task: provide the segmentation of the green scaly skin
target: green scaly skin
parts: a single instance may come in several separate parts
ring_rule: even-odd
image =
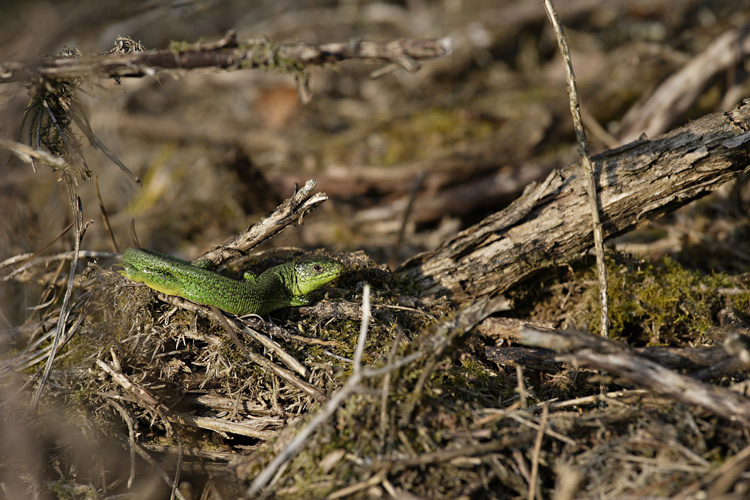
[[[244,281],[234,280],[206,269],[211,261],[200,261],[194,264],[165,254],[138,248],[129,248],[123,253],[121,274],[134,281],[143,283],[153,289],[166,294],[178,296],[199,304],[215,306],[225,311],[238,315],[254,314],[263,315],[280,308],[310,304],[309,293],[337,278],[343,270],[343,265],[337,261],[326,257],[315,257],[282,264],[269,269],[256,277],[246,273]]]

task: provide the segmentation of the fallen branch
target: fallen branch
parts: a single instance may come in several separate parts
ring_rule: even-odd
[[[31,62],[0,62],[0,83],[29,80],[40,77],[51,79],[66,79],[95,76],[106,78],[115,77],[141,77],[165,70],[187,70],[210,67],[220,69],[277,68],[288,71],[299,71],[310,65],[320,65],[347,60],[360,60],[370,62],[394,64],[412,72],[420,68],[419,60],[445,56],[452,51],[448,39],[426,40],[407,39],[383,42],[352,39],[347,42],[313,45],[305,43],[285,44],[275,43],[263,38],[252,39],[239,43],[231,31],[221,41],[211,44],[192,44],[166,49],[124,53],[117,52],[76,58],[66,57],[50,57]]]
[[[541,186],[530,185],[521,197],[504,210],[463,231],[435,250],[419,254],[400,268],[402,275],[420,287],[422,297],[448,295],[459,304],[483,296],[501,293],[533,273],[551,267],[560,265],[580,256],[593,245],[593,238],[588,226],[580,221],[587,220],[590,213],[578,165],[551,173]],[[604,238],[626,233],[638,224],[675,209],[711,192],[746,171],[750,163],[750,101],[745,101],[732,111],[708,115],[670,133],[650,141],[638,141],[594,157],[598,194],[601,204]]]
[[[727,328],[723,334],[724,340],[721,346],[707,347],[678,347],[652,346],[635,348],[634,352],[660,365],[675,370],[680,370],[690,374],[692,378],[705,381],[714,380],[746,372],[750,366],[750,350],[747,346],[748,336]],[[504,366],[520,365],[534,370],[551,373],[559,371],[563,366],[556,360],[557,352],[547,349],[532,349],[505,345],[505,341],[519,342],[524,338],[523,331],[526,327],[538,328],[550,330],[554,328],[554,323],[523,320],[513,318],[491,317],[477,325],[477,331],[483,336],[496,342],[497,346],[487,345],[484,350],[487,358]]]
[[[521,329],[519,342],[527,345],[552,349],[561,354],[557,359],[582,367],[608,371],[642,387],[648,388],[679,402],[696,405],[713,414],[738,423],[746,427],[750,427],[750,399],[727,389],[707,384],[668,369],[635,353],[626,345],[581,332],[562,331],[542,329],[529,326]]]

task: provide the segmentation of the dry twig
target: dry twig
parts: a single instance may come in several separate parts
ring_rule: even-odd
[[[66,57],[57,58],[51,57],[30,63],[20,62],[0,62],[0,83],[29,80],[39,77],[50,79],[71,79],[94,75],[102,77],[140,77],[153,75],[162,70],[187,70],[211,67],[219,69],[278,68],[288,71],[303,71],[307,65],[320,65],[350,60],[360,60],[379,63],[393,63],[409,71],[417,71],[420,66],[419,60],[441,57],[451,53],[451,46],[448,39],[427,40],[402,40],[383,42],[352,39],[348,42],[323,44],[318,46],[305,43],[289,44],[277,44],[261,38],[252,39],[239,43],[231,31],[221,42],[210,44],[186,44],[167,49],[124,53],[111,53],[76,58]]]
[[[561,353],[561,359],[579,366],[609,371],[633,383],[647,387],[680,402],[696,405],[711,413],[739,423],[750,428],[750,399],[724,388],[710,385],[677,373],[634,353],[626,345],[578,332],[549,330],[531,327],[521,329],[519,342],[528,345],[544,347]]]
[[[100,369],[112,377],[121,387],[135,396],[137,401],[139,401],[152,411],[159,415],[168,432],[177,442],[179,446],[178,460],[176,466],[175,476],[172,481],[165,472],[161,475],[171,488],[171,498],[175,497],[185,500],[178,488],[181,467],[183,455],[181,439],[178,433],[174,431],[166,415],[172,413],[171,410],[164,405],[154,396],[149,391],[137,384],[132,382],[127,376],[119,371],[119,362],[112,351],[113,362],[115,368],[98,358],[96,362]],[[152,461],[148,455],[138,444],[133,442],[136,450],[143,458],[153,465]]]
[[[603,244],[603,233],[600,219],[595,174],[590,158],[588,143],[582,121],[575,77],[571,59],[565,35],[551,0],[543,0],[544,6],[555,33],[563,60],[570,103],[570,108],[583,166],[587,194],[590,206],[593,227],[594,245],[597,263],[600,297],[600,334],[605,337],[609,337],[608,298],[607,274]]]
[[[270,371],[302,391],[320,401],[325,400],[325,394],[318,388],[300,379],[288,370],[278,366],[260,355],[247,349],[225,317],[215,306],[211,306],[212,315],[222,326],[244,355],[252,361],[265,369]],[[290,358],[292,356],[286,356],[284,359]]]
[[[5,149],[11,152],[26,163],[33,164],[33,160],[39,160],[51,166],[59,168],[63,168],[66,163],[65,159],[61,156],[55,155],[31,146],[0,137],[0,148]]]

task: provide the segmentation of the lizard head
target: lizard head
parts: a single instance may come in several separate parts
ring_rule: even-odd
[[[343,270],[344,265],[333,259],[325,257],[314,257],[302,259],[294,263],[294,273],[295,277],[293,295],[305,295],[330,282],[339,277]]]

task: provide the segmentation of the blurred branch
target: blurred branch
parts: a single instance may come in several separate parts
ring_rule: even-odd
[[[347,60],[361,60],[371,62],[395,64],[409,71],[419,70],[419,60],[446,56],[452,49],[447,38],[432,40],[418,40],[408,39],[381,42],[353,39],[347,42],[313,45],[305,43],[280,44],[261,38],[250,39],[239,44],[234,33],[230,32],[221,41],[211,44],[178,44],[166,49],[127,53],[113,51],[109,53],[75,58],[65,57],[49,57],[30,62],[0,62],[0,83],[23,81],[40,77],[51,79],[68,79],[95,75],[101,77],[141,77],[154,74],[162,70],[212,68],[225,69],[276,68],[287,71],[300,71],[311,65],[320,65]]]
[[[0,137],[0,149],[6,149],[25,162],[31,164],[34,159],[39,160],[54,167],[63,168],[66,164],[65,160],[63,157],[55,155],[39,149],[36,149],[28,145]]]
[[[644,134],[650,137],[662,133],[692,106],[709,83],[715,80],[717,75],[734,66],[741,66],[747,59],[750,52],[750,24],[746,24],[738,28],[728,31],[719,36],[701,52],[688,62],[684,67],[661,83],[649,97],[638,102],[630,109],[623,120],[623,128],[619,134],[622,144],[632,141]]]

